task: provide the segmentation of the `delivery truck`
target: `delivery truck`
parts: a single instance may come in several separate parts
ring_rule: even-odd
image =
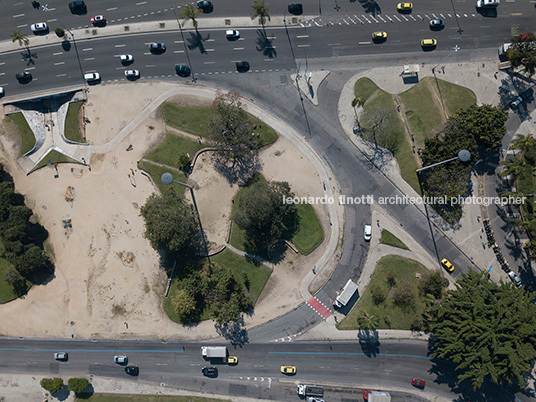
[[[345,306],[350,300],[358,289],[357,284],[356,284],[350,279],[343,288],[342,288],[334,302],[334,307],[339,308],[341,308]]]
[[[364,392],[363,390],[363,397],[365,401],[372,402],[391,402],[391,398],[390,394],[386,392],[376,391],[369,391],[365,390]]]
[[[206,359],[222,359],[226,357],[227,355],[227,348],[224,346],[205,346],[201,347],[201,352],[202,356]]]
[[[312,385],[298,384],[297,387],[297,393],[300,397],[304,398],[309,397],[323,397],[323,395],[324,391],[322,386]]]

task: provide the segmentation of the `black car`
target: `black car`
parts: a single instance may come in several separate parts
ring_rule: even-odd
[[[303,14],[303,7],[301,3],[292,3],[288,5],[288,12],[291,14],[295,15],[299,15]]]
[[[71,12],[73,13],[77,13],[82,12],[86,10],[86,5],[84,1],[74,1],[68,4]]]
[[[197,4],[198,9],[201,9],[203,13],[211,13],[213,10],[213,3],[210,1],[198,1]]]
[[[149,46],[150,51],[154,53],[161,53],[165,52],[166,48],[165,44],[163,43],[150,43]]]
[[[429,20],[429,25],[432,30],[440,30],[444,28],[445,27],[445,23],[444,20],[440,19]]]
[[[176,65],[175,68],[176,74],[182,77],[186,77],[190,76],[191,72],[190,67],[185,65]]]
[[[237,62],[236,63],[236,67],[238,72],[246,72],[250,69],[250,65],[249,62],[245,61],[239,61]]]
[[[217,368],[212,366],[210,367],[204,366],[202,369],[202,371],[203,375],[208,376],[217,376],[218,372]]]
[[[125,367],[125,372],[130,375],[135,376],[136,376],[139,374],[139,370],[138,366],[137,366],[130,365]]]
[[[20,82],[28,82],[32,80],[32,74],[28,72],[24,72],[22,73],[17,73],[16,75],[16,79]]]

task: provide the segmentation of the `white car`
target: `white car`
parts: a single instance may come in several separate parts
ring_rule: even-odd
[[[364,228],[364,238],[366,241],[370,241],[371,240],[372,230],[372,226],[370,225],[365,225]]]
[[[133,56],[129,54],[123,54],[125,55],[120,55],[120,59],[121,63],[129,63],[133,62]]]
[[[114,362],[118,364],[127,364],[128,362],[128,357],[126,356],[114,356]]]
[[[241,38],[240,37],[240,32],[237,30],[226,30],[226,38],[230,40],[237,39]]]
[[[31,25],[31,27],[30,27],[32,32],[40,32],[47,31],[48,29],[48,27],[46,23],[44,22],[40,22],[42,23],[36,23]]]
[[[124,73],[127,78],[138,78],[140,77],[140,73],[139,70],[126,70]]]
[[[68,353],[66,352],[56,352],[58,353],[54,353],[54,359],[57,360],[67,360],[68,358]]]
[[[101,78],[99,73],[95,72],[96,73],[88,73],[84,74],[84,79],[88,82],[93,82],[100,81]]]
[[[4,96],[5,94],[4,88],[2,87],[0,87],[0,97]]]
[[[513,282],[514,282],[517,287],[521,287],[522,285],[522,283],[518,276],[512,271],[510,271],[509,270],[508,275]]]

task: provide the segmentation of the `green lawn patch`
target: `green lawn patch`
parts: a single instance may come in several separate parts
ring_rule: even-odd
[[[340,330],[353,330],[358,329],[357,320],[357,316],[362,309],[368,313],[379,318],[379,324],[378,329],[400,329],[407,330],[411,329],[413,323],[422,319],[422,314],[425,305],[424,298],[418,291],[418,284],[419,280],[414,276],[418,273],[423,274],[428,270],[423,265],[416,261],[398,256],[392,255],[387,255],[380,259],[377,264],[368,286],[354,307],[347,316],[336,326]],[[413,289],[415,295],[413,308],[404,309],[394,304],[388,281],[389,276],[394,277],[397,284],[404,284]],[[371,289],[377,288],[383,289],[385,296],[385,300],[377,305],[373,302]]]
[[[93,394],[84,394],[79,397],[75,396],[75,401],[89,400],[93,402],[173,402],[223,402],[230,401],[230,399],[217,399],[204,397],[188,396],[155,395],[122,394],[95,393]]]
[[[310,204],[298,204],[296,205],[300,219],[299,228],[290,241],[298,248],[301,253],[306,255],[312,252],[317,246],[321,244],[324,238],[324,233],[320,222],[313,208]]]
[[[194,135],[206,138],[209,136],[212,119],[216,116],[213,107],[185,107],[169,102],[165,102],[162,106],[162,111],[165,123],[170,126]],[[278,137],[277,133],[268,125],[253,116],[248,114],[250,118],[250,123],[255,133],[260,134],[261,144],[262,148],[276,141]]]
[[[370,79],[366,77],[363,77],[356,81],[354,88],[354,97],[361,97],[365,99],[365,101],[369,99],[371,95],[380,88]]]
[[[166,133],[165,137],[161,143],[147,155],[144,158],[155,162],[176,168],[179,168],[179,155],[188,153],[191,161],[197,150],[207,146],[201,144],[197,141],[190,138],[170,133]]]
[[[473,91],[465,87],[439,79],[438,78],[437,82],[443,98],[443,100],[449,116],[453,115],[462,109],[468,108],[468,107],[477,102],[476,96]]]
[[[79,164],[79,162],[67,156],[62,153],[53,149],[48,152],[34,168],[32,171],[34,171],[45,166],[50,165],[62,163],[74,163]]]
[[[163,184],[161,180],[162,174],[168,172],[173,174],[174,180],[186,183],[187,179],[184,173],[177,170],[162,166],[157,165],[146,160],[142,160],[138,162],[138,167],[142,169],[148,173],[151,177],[156,185],[159,189],[161,193],[168,191],[184,191],[186,188],[175,183],[168,185]]]
[[[81,143],[86,143],[84,138],[80,129],[81,123],[80,124],[79,111],[85,101],[77,101],[75,102],[70,102],[67,113],[65,123],[65,129],[64,133],[66,138],[71,141]]]
[[[442,118],[443,112],[441,108],[441,104],[437,102],[431,91],[431,85],[435,86],[434,78],[425,77],[417,84],[408,90],[400,94],[400,98],[404,106],[404,110],[411,129],[415,135],[416,146],[424,148],[424,141],[430,134],[432,130],[440,128],[444,121]]]
[[[35,145],[36,141],[33,131],[30,128],[25,118],[21,112],[8,115],[7,117],[16,127],[20,136],[21,145],[20,156],[21,156],[32,150]]]
[[[380,243],[388,245],[406,250],[410,249],[398,238],[393,234],[387,230],[382,228],[381,233]]]

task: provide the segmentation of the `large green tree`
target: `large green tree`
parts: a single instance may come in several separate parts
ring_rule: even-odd
[[[251,16],[252,21],[253,20],[258,17],[264,29],[264,25],[266,22],[266,20],[270,21],[271,19],[269,13],[268,3],[262,0],[255,0],[253,4],[251,6],[254,10]]]
[[[196,301],[194,297],[188,289],[181,288],[177,290],[173,296],[171,302],[176,311],[179,316],[184,317],[190,315],[196,309],[197,305]]]
[[[57,378],[44,378],[40,381],[40,385],[46,390],[52,394],[53,394],[61,390],[64,386],[63,380],[60,378],[55,377]]]
[[[365,309],[361,309],[357,317],[357,321],[359,328],[360,329],[366,331],[375,331],[379,325],[379,319],[378,317],[368,313]]]
[[[194,27],[197,32],[198,24],[197,17],[202,11],[202,10],[196,7],[195,7],[193,3],[186,3],[181,6],[181,10],[179,12],[179,16],[183,18],[182,26],[184,26],[187,22],[191,20]]]
[[[68,379],[68,389],[76,394],[81,394],[85,389],[89,387],[90,384],[88,380],[84,378],[72,378]]]
[[[525,387],[524,374],[530,371],[536,355],[536,306],[532,301],[534,295],[509,283],[496,284],[486,279],[486,274],[470,271],[457,281],[455,290],[449,290],[444,298],[430,302],[426,310],[429,328],[433,334],[433,350],[432,357],[453,362],[456,366],[459,381],[470,380],[474,389],[480,388],[486,377],[497,384],[517,382],[520,386]]]
[[[523,66],[527,75],[532,76],[536,71],[536,38],[533,32],[529,31],[526,33],[512,38],[512,46],[508,49],[507,56],[513,67]]]
[[[145,223],[145,236],[149,241],[154,249],[158,250],[163,249],[175,254],[189,253],[194,251],[199,243],[199,227],[191,207],[180,194],[173,191],[169,191],[161,195],[152,194],[147,200],[145,204],[140,211]]]
[[[472,135],[478,145],[485,152],[492,150],[498,150],[501,145],[501,139],[506,133],[506,129],[505,124],[508,118],[508,113],[502,108],[484,104],[479,106],[474,104],[469,107],[464,109],[454,115],[461,130],[467,132]]]

